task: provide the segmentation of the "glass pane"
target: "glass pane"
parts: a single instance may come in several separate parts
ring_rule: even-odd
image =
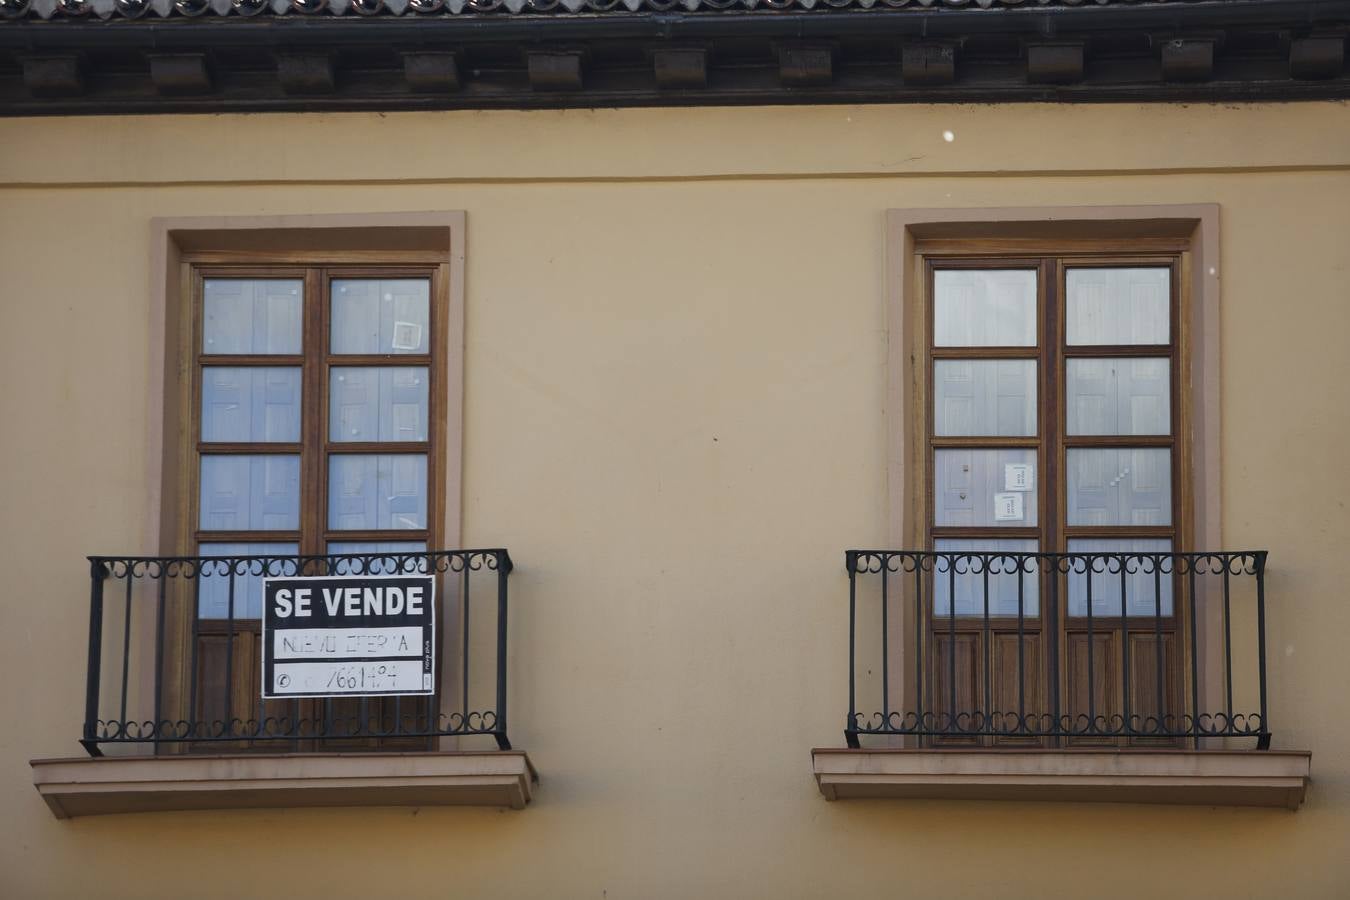
[[[1020,527],[1036,525],[1038,512],[1038,480],[1036,476],[1036,451],[1031,449],[984,450],[953,449],[935,451],[935,524],[939,526],[999,526]]]
[[[360,530],[381,529],[418,529],[427,527],[427,457],[419,454],[378,455],[338,454],[330,457],[329,484],[329,527],[333,529]]]
[[[954,579],[957,616],[984,616],[984,570],[986,563],[990,572],[989,585],[989,612],[991,616],[1016,616],[1018,612],[1018,582],[1020,565],[1022,585],[1022,608],[1024,617],[1038,616],[1039,567],[1036,561],[994,557],[958,557],[936,559],[933,586],[935,616],[944,617],[951,615],[951,597]],[[1036,540],[983,540],[936,540],[933,547],[938,552],[1036,553],[1039,547]]]
[[[376,554],[421,553],[426,551],[426,544],[422,542],[404,542],[329,542],[327,552],[332,555],[345,554]],[[340,574],[356,571],[366,574],[375,575],[413,571],[424,572],[428,569],[425,560],[415,560],[410,567],[402,565],[403,561],[386,558],[375,557],[368,560],[339,560],[335,565],[335,571]]]
[[[203,372],[201,425],[201,440],[209,442],[299,442],[301,426],[301,369],[297,367],[204,367]]]
[[[1166,268],[1069,268],[1066,274],[1067,303],[1066,332],[1069,345],[1138,344],[1168,344],[1170,337],[1170,270]]]
[[[299,528],[299,501],[300,457],[296,455],[202,455],[200,462],[200,504],[199,527],[208,530],[294,530]]]
[[[260,560],[256,566],[249,566],[247,574],[234,574],[234,618],[256,619],[261,617],[262,581],[264,575],[294,575],[297,568],[289,562],[269,561],[264,574],[264,565]],[[199,577],[198,609],[200,618],[225,619],[230,615],[230,573],[220,571],[208,564],[204,566]],[[276,543],[202,543],[198,550],[199,556],[294,556],[299,552],[298,544]]]
[[[935,345],[940,347],[973,346],[1036,346],[1037,274],[1034,270],[937,270],[935,274]]]
[[[936,433],[940,436],[1034,436],[1036,432],[1036,362],[1032,360],[936,360],[934,373]]]
[[[1094,526],[1148,525],[1171,525],[1171,450],[1163,448],[1071,448],[1067,451],[1068,469],[1068,524]]]
[[[330,439],[334,441],[425,441],[428,436],[428,369],[415,367],[332,367],[330,381]]]
[[[1069,435],[1161,435],[1170,433],[1170,360],[1163,358],[1137,358],[1096,359],[1076,358],[1067,360],[1066,375],[1067,397],[1067,430]]]
[[[211,354],[297,354],[301,352],[303,282],[297,279],[212,279],[204,279],[203,352]]]
[[[429,352],[429,281],[425,279],[333,279],[332,284],[331,351],[338,354],[388,354]]]
[[[1119,616],[1121,612],[1121,559],[1101,558],[1091,561],[1074,561],[1068,577],[1068,603],[1070,616],[1087,616],[1087,570],[1091,567],[1092,611],[1094,616]],[[1154,559],[1131,559],[1126,557],[1125,562],[1125,585],[1128,615],[1153,616],[1158,608],[1164,616],[1171,615],[1173,607],[1173,580],[1170,573],[1174,567],[1170,560],[1163,559],[1161,577],[1154,577],[1159,564]],[[1067,542],[1070,553],[1171,553],[1172,542],[1166,539],[1077,539]]]

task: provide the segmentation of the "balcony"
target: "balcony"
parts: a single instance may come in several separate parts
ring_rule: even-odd
[[[90,758],[33,761],[35,783],[57,817],[109,812],[249,806],[474,804],[523,807],[536,776],[525,754],[512,750],[507,731],[508,582],[513,563],[504,549],[301,556],[91,557],[90,615],[84,724],[79,740]],[[263,578],[312,576],[431,576],[435,586],[436,666],[425,696],[305,696],[264,699],[260,617]]]
[[[878,551],[852,550],[845,555],[849,584],[849,706],[844,731],[847,749],[813,751],[817,782],[828,799],[858,797],[1031,799],[1299,806],[1308,784],[1309,754],[1273,750],[1267,686],[1265,551],[1194,553],[1146,552],[1067,553]]]

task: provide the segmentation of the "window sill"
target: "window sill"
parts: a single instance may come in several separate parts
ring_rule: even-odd
[[[874,798],[1013,800],[1243,806],[1299,808],[1310,780],[1310,753],[1302,751],[1148,750],[1081,749],[1077,750],[817,749],[812,751],[815,779],[827,800]]]
[[[339,753],[80,758],[32,760],[34,784],[57,818],[132,812],[266,808],[472,805],[521,809],[529,802],[537,774],[525,753],[512,751],[460,752],[414,753]]]

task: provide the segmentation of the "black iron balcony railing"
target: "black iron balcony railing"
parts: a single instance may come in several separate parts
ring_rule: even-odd
[[[95,757],[108,745],[154,745],[159,752],[224,752],[238,749],[307,750],[340,749],[427,749],[439,738],[484,735],[509,750],[506,713],[507,582],[513,564],[505,549],[357,553],[325,556],[257,555],[197,557],[92,557],[86,707],[81,745]],[[259,630],[262,577],[433,574],[437,577],[438,671],[434,696],[262,699]]]
[[[1253,738],[1258,748],[1268,749],[1271,735],[1267,703],[1265,612],[1266,551],[1190,553],[1154,552],[1037,553],[952,550],[945,551],[847,550],[850,624],[850,683],[845,739],[854,748],[866,734],[900,737],[907,746],[1056,746],[1229,747],[1228,739]]]

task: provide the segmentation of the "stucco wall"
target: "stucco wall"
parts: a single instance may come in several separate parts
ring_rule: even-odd
[[[1311,104],[1280,107],[907,107],[18,120],[0,125],[0,456],[5,466],[0,517],[0,896],[128,896],[878,897],[1217,896],[1340,897],[1350,893],[1349,612],[1340,571],[1350,530],[1350,352],[1350,106]],[[887,542],[883,218],[885,208],[1218,202],[1221,206],[1223,544],[1270,550],[1271,704],[1276,747],[1312,749],[1314,786],[1302,811],[978,803],[826,803],[810,779],[809,748],[840,745],[846,698],[846,592],[842,550]],[[522,813],[467,809],[189,813],[54,821],[32,787],[28,758],[78,754],[89,552],[147,552],[146,474],[152,217],[394,211],[463,208],[468,216],[464,541],[469,546],[508,546],[519,566],[512,578],[511,736],[543,773],[534,804]]]

